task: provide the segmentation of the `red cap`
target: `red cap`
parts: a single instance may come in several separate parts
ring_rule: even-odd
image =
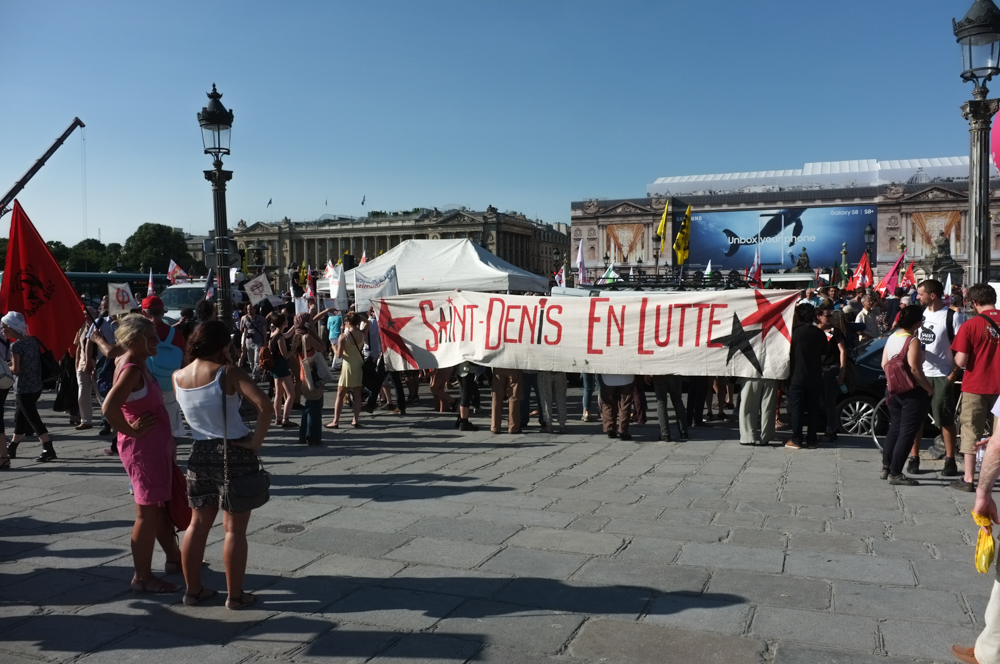
[[[156,296],[150,296],[142,299],[142,309],[147,311],[164,310],[164,305],[161,299]]]

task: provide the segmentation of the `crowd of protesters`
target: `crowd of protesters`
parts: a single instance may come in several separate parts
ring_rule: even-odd
[[[207,536],[221,506],[225,471],[234,478],[258,468],[257,455],[269,427],[298,428],[298,442],[312,447],[323,444],[324,429],[340,430],[345,407],[352,413],[351,428],[363,427],[365,413],[404,418],[426,382],[435,412],[453,413],[458,431],[478,431],[473,416],[489,413],[488,426],[493,435],[527,433],[536,417],[538,433],[568,433],[566,373],[492,368],[471,363],[425,371],[388,372],[382,358],[376,311],[319,309],[313,301],[304,313],[290,299],[282,304],[239,305],[232,320],[220,321],[213,303],[204,300],[177,321],[165,321],[163,301],[152,295],[143,299],[141,310],[112,318],[104,302],[99,310],[90,309],[59,374],[55,410],[70,414],[69,424],[82,431],[98,426],[93,407],[94,395],[101,406],[100,434],[114,436],[105,454],[121,457],[137,507],[132,539],[135,592],[176,592],[180,587],[156,577],[150,565],[157,541],[166,555],[165,572],[184,571],[186,604],[196,604],[217,593],[201,585],[200,563]],[[838,439],[838,402],[850,388],[852,351],[857,345],[886,335],[881,361],[889,380],[882,478],[893,484],[916,485],[921,439],[929,414],[942,435],[945,450],[944,477],[960,477],[951,486],[962,491],[975,491],[976,456],[1000,390],[1000,313],[993,288],[982,283],[969,288],[966,297],[977,315],[967,320],[960,293],[946,294],[940,281],[928,280],[909,292],[900,288],[885,298],[868,290],[849,294],[835,287],[804,290],[794,309],[789,376],[785,381],[675,375],[583,374],[582,422],[592,422],[595,396],[604,435],[631,441],[633,425],[647,423],[647,391],[654,392],[660,441],[689,440],[691,429],[719,420],[738,421],[741,445],[769,445],[785,429],[784,448],[812,448]],[[21,315],[13,311],[0,319],[0,386],[9,374],[10,387],[0,390],[0,407],[12,389],[15,399],[14,432],[8,443],[0,421],[0,469],[9,468],[25,435],[34,434],[42,445],[38,463],[58,458],[37,406],[45,378],[45,354]],[[255,600],[241,588],[246,562],[248,512],[223,514],[229,608],[239,608]],[[165,504],[170,498],[178,441],[188,437],[193,438],[187,466],[187,498],[193,512],[190,535],[179,547]],[[332,420],[322,424],[325,391],[335,391]],[[961,378],[961,417],[957,419],[957,379]],[[491,406],[484,406],[482,392],[490,391]],[[255,412],[256,426],[246,426]]]

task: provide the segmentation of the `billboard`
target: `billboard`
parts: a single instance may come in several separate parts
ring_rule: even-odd
[[[753,263],[755,250],[759,247],[764,270],[775,270],[794,267],[805,247],[812,268],[827,267],[840,262],[843,243],[847,244],[849,263],[855,264],[865,249],[864,230],[869,223],[877,229],[877,205],[859,205],[854,206],[765,209],[692,213],[689,263],[705,265],[710,259],[714,268],[742,270]],[[673,215],[675,233],[680,228],[683,213]]]

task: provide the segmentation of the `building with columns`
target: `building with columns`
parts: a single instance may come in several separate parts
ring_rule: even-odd
[[[908,261],[915,261],[914,270],[918,279],[931,276],[920,262],[931,259],[943,246],[942,233],[954,261],[963,269],[968,263],[967,248],[974,232],[967,223],[969,157],[883,161],[872,160],[808,163],[801,169],[660,178],[647,186],[646,197],[609,200],[595,199],[571,203],[572,253],[583,243],[586,266],[591,279],[605,271],[605,254],[620,275],[636,268],[652,275],[653,265],[674,265],[672,244],[688,205],[696,213],[852,206],[873,206],[877,209],[876,240],[873,250],[873,266],[878,274],[884,274],[900,256],[900,247],[905,245]],[[666,205],[668,209],[667,236],[662,254],[655,256],[653,239]],[[992,260],[1000,263],[1000,216],[991,222]],[[994,168],[991,183],[991,211],[1000,209],[1000,181]],[[848,255],[852,266],[860,259],[860,250]],[[704,265],[688,263],[691,269],[702,269]],[[841,240],[835,241],[839,253]],[[829,263],[812,267],[829,267]]]
[[[546,224],[516,212],[501,212],[489,205],[485,211],[477,212],[462,208],[443,211],[421,208],[400,212],[372,212],[367,217],[325,216],[315,221],[294,222],[286,218],[277,223],[259,222],[248,224],[241,220],[232,233],[240,249],[247,251],[247,263],[252,272],[264,266],[276,277],[278,289],[285,289],[285,272],[289,266],[301,265],[302,261],[320,270],[328,260],[336,264],[346,252],[359,260],[363,254],[372,258],[410,239],[446,239],[467,238],[517,267],[539,274],[552,274],[554,251],[563,257],[569,250],[569,230],[566,224]]]

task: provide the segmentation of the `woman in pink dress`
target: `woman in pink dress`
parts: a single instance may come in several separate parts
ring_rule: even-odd
[[[138,314],[131,314],[121,319],[116,335],[117,343],[126,352],[116,360],[116,373],[113,385],[103,404],[103,414],[118,434],[119,454],[134,489],[137,517],[132,531],[131,544],[135,573],[131,585],[134,592],[161,593],[175,593],[180,587],[155,577],[152,572],[152,553],[158,540],[168,559],[164,570],[169,573],[180,570],[181,554],[167,513],[166,502],[172,498],[172,477],[175,450],[169,417],[165,409],[159,385],[146,368],[146,358],[156,354],[159,341],[153,321]]]

